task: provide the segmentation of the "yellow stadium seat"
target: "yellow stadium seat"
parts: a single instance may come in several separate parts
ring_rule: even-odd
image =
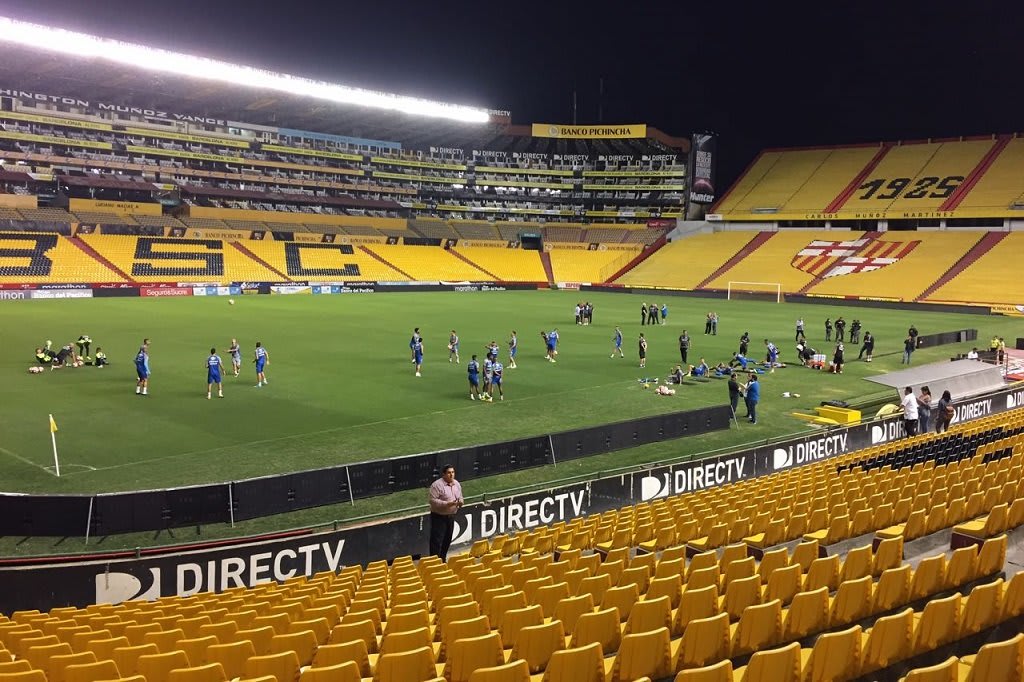
[[[693,620],[708,618],[718,614],[719,610],[718,588],[715,584],[699,589],[686,590],[682,595],[679,606],[674,613],[672,631],[674,637],[682,636],[685,628]]]
[[[777,569],[769,575],[763,590],[763,601],[769,601],[775,599],[779,599],[785,607],[801,589],[802,575],[798,564]]]
[[[977,573],[977,578],[982,578],[997,574],[1002,571],[1006,559],[1007,543],[1008,543],[1007,536],[1004,534],[999,536],[990,538],[984,541],[979,554]]]
[[[450,682],[468,682],[470,674],[479,668],[496,666],[504,663],[504,655],[500,636],[495,631],[484,636],[463,638],[456,640],[450,644],[444,668],[444,677]]]
[[[848,580],[840,583],[834,598],[830,598],[830,608],[829,625],[834,628],[848,625],[866,617],[871,614],[873,605],[873,590],[874,584],[870,576],[866,574],[863,578]]]
[[[530,674],[526,662],[520,660],[510,662],[506,664],[492,667],[480,668],[473,671],[469,678],[469,682],[529,682],[530,678]]]
[[[171,671],[168,676],[168,682],[224,682],[228,679],[223,668],[220,663],[215,662],[193,667],[176,669]]]
[[[81,665],[96,662],[96,657],[92,652],[87,651],[68,655],[60,655],[52,656],[45,664],[44,670],[48,682],[67,682],[66,671],[68,667],[75,665]]]
[[[602,652],[606,655],[610,655],[617,651],[621,640],[620,618],[617,609],[613,607],[582,615],[578,619],[574,628],[569,646],[571,648],[580,648],[592,643],[600,644]]]
[[[921,560],[913,574],[911,585],[911,600],[918,600],[940,592],[943,588],[945,577],[945,555],[939,555]]]
[[[704,667],[680,671],[674,678],[674,682],[734,682],[732,661],[725,660],[718,663]]]
[[[961,625],[961,611],[962,597],[958,592],[946,599],[934,599],[928,602],[921,613],[914,615],[915,628],[914,633],[914,651],[918,654],[934,650],[958,638]]]
[[[623,635],[646,632],[660,628],[671,628],[673,612],[670,599],[666,596],[653,599],[648,599],[635,603],[623,627]]]
[[[954,655],[942,663],[930,666],[915,669],[909,672],[905,677],[901,678],[900,682],[957,682],[957,674],[958,660]]]
[[[498,629],[504,648],[511,649],[515,644],[521,630],[527,627],[542,625],[544,621],[544,615],[539,603],[520,609],[514,609],[506,612]]]
[[[520,631],[508,659],[526,661],[529,674],[538,674],[545,670],[553,654],[565,648],[565,633],[562,621],[556,619],[544,624],[523,627]]]
[[[8,672],[0,673],[0,678],[4,682],[49,682],[44,672],[40,670],[24,670],[26,671]]]
[[[910,656],[912,651],[913,633],[913,610],[909,608],[900,613],[878,619],[873,626],[862,635],[862,648],[863,656],[860,674],[865,675],[885,668]]]
[[[800,653],[803,675],[806,682],[835,682],[855,678],[860,667],[862,635],[862,629],[858,624],[846,630],[823,634],[816,639],[813,648],[803,648]]]
[[[965,637],[985,630],[997,624],[1002,616],[1001,610],[1004,581],[1000,578],[991,583],[979,585],[973,588],[965,600],[963,607],[963,616],[961,636]]]
[[[765,604],[753,605],[743,611],[738,622],[730,627],[732,639],[731,646],[731,655],[734,657],[772,646],[782,639],[783,632],[782,609],[780,600],[774,600]]]
[[[256,655],[254,647],[248,639],[235,642],[211,645],[206,651],[205,660],[211,663],[220,663],[228,679],[238,678],[245,674],[245,661]]]
[[[361,682],[361,677],[359,667],[355,662],[350,661],[327,667],[314,667],[308,668],[302,671],[299,678],[299,682]]]
[[[67,666],[64,670],[64,678],[65,682],[97,682],[103,680],[112,680],[120,678],[120,674],[115,663],[110,660],[104,660],[91,663],[86,663]]]
[[[977,655],[961,657],[958,669],[958,679],[968,682],[999,682],[1024,679],[1024,633],[1020,633],[1006,641],[983,645]]]
[[[675,670],[698,668],[730,657],[731,644],[730,635],[729,618],[727,614],[721,613],[716,616],[690,621],[677,645]]]
[[[24,651],[20,660],[24,660],[30,663],[32,668],[43,669],[47,661],[53,656],[69,655],[73,653],[69,644],[61,642],[62,643],[31,647]],[[0,661],[5,662],[2,653],[0,653]]]
[[[17,673],[34,670],[33,664],[24,659],[16,659],[14,660],[0,660],[0,674],[5,676]]]
[[[821,631],[828,626],[829,610],[829,593],[828,588],[823,586],[813,591],[797,593],[788,608],[784,609],[783,622],[784,637],[788,640],[800,639],[808,635]]]
[[[728,614],[731,620],[738,620],[743,611],[750,606],[760,604],[762,595],[761,591],[760,576],[754,575],[750,577],[738,579],[732,582],[721,599],[720,607],[722,611]]]
[[[613,608],[617,610],[621,621],[624,622],[628,619],[630,612],[634,605],[639,600],[640,594],[639,590],[635,584],[632,584],[621,587],[617,587],[609,588],[605,593],[600,605],[600,608],[604,610]]]
[[[734,673],[734,679],[738,679],[742,682],[802,682],[801,673],[801,649],[799,643],[793,643],[786,646],[772,650],[764,650],[754,653],[745,667],[737,669]]]
[[[598,642],[579,647],[565,649],[553,653],[543,676],[543,682],[605,682],[605,672],[601,646]],[[29,679],[27,682],[44,682]]]
[[[662,679],[669,676],[674,672],[670,641],[670,634],[668,628],[663,627],[651,631],[624,635],[618,652],[613,660],[605,659],[606,681],[611,682],[627,682],[641,678]]]
[[[181,651],[171,651],[166,653],[143,655],[139,656],[137,660],[138,673],[144,676],[148,682],[167,682],[170,672],[176,669],[189,667],[189,661],[187,655]]]

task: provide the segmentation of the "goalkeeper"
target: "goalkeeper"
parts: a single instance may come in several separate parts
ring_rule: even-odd
[[[78,355],[83,358],[84,361],[88,362],[91,360],[90,353],[92,339],[87,335],[82,333],[76,343],[78,350]]]

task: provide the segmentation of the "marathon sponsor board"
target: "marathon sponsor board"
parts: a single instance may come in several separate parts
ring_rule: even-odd
[[[51,290],[44,290],[39,289],[29,292],[32,299],[70,299],[93,298],[93,293],[91,289]]]
[[[145,297],[170,297],[193,296],[193,288],[170,288],[162,287],[144,286],[139,288],[140,296]]]
[[[93,288],[93,285],[85,283],[42,283],[37,286],[38,289],[45,290],[84,290]]]
[[[307,295],[312,293],[310,285],[270,285],[270,293],[276,295]]]
[[[10,290],[0,289],[0,301],[27,300],[31,298],[32,291],[20,290]]]

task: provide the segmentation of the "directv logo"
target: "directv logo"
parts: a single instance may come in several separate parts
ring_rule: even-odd
[[[901,438],[905,432],[902,420],[894,420],[878,425],[871,426],[871,444],[878,444]]]
[[[848,435],[846,431],[812,440],[797,443],[784,448],[776,448],[773,452],[772,460],[773,470],[785,469],[795,465],[800,465],[846,453]]]
[[[671,482],[671,474],[666,472],[663,479],[653,476],[644,476],[641,480],[641,497],[642,501],[647,501],[668,496]]]
[[[149,584],[144,586],[142,581],[131,573],[117,572],[108,572],[100,573],[95,576],[95,604],[116,604],[132,600],[154,600],[160,597],[160,569],[155,567],[149,569]]]
[[[773,469],[778,470],[787,468],[793,465],[793,455],[788,450],[780,448],[775,448],[773,455]]]
[[[472,538],[472,531],[473,525],[471,516],[468,514],[462,518],[455,519],[454,524],[453,536],[451,544],[455,545],[469,542]]]
[[[1009,410],[1015,409],[1019,407],[1024,407],[1024,391],[1019,391],[1008,394],[1006,397],[1006,409]]]

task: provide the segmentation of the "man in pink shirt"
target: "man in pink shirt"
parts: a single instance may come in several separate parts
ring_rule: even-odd
[[[454,529],[454,516],[464,504],[462,491],[460,483],[455,480],[455,468],[449,464],[443,467],[442,476],[429,487],[430,525],[429,553],[446,560]]]

